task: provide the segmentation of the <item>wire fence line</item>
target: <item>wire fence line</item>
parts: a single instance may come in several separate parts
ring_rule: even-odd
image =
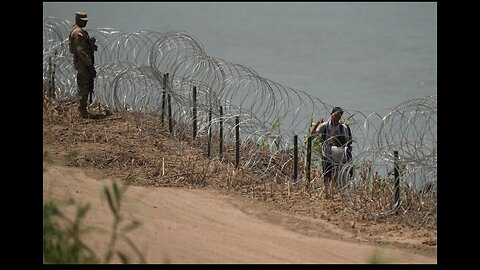
[[[98,49],[95,53],[95,64],[97,71],[95,82],[95,100],[108,108],[160,114],[166,113],[165,94],[171,99],[172,134],[179,138],[192,137],[192,122],[198,125],[193,135],[197,142],[206,142],[208,134],[212,140],[224,140],[227,145],[235,142],[235,118],[240,117],[242,166],[262,175],[273,175],[272,181],[284,181],[292,171],[294,158],[292,152],[295,134],[300,139],[298,155],[302,165],[307,158],[306,139],[310,123],[320,117],[327,118],[333,106],[303,91],[284,86],[261,76],[246,66],[209,56],[194,36],[182,31],[161,32],[147,31],[125,33],[110,28],[88,29],[90,36],[96,37]],[[422,215],[422,220],[436,223],[437,145],[437,96],[427,96],[406,101],[398,105],[385,115],[375,112],[362,112],[344,108],[344,120],[352,129],[354,155],[352,160],[340,167],[338,174],[343,181],[341,187],[343,201],[354,211],[379,215],[395,211],[414,212]],[[44,91],[50,90],[58,97],[71,97],[76,95],[76,73],[73,67],[73,58],[68,48],[68,35],[72,24],[66,19],[48,17],[43,19],[43,71]],[[383,194],[385,198],[395,196],[394,165],[400,170],[402,197],[396,201],[396,207],[392,207],[391,201],[377,199]],[[226,146],[222,159],[234,154]],[[212,153],[218,153],[218,144],[212,144]],[[301,169],[298,179],[305,179],[305,170]],[[346,174],[353,169],[354,173],[347,179]],[[313,156],[318,157],[319,153],[313,151]],[[312,182],[320,179],[313,177]],[[398,158],[393,155],[396,150]]]

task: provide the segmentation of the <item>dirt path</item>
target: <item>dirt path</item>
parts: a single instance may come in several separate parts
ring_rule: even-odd
[[[352,236],[321,221],[314,221],[282,214],[270,210],[260,203],[249,201],[239,196],[230,195],[211,189],[150,188],[135,186],[129,186],[126,192],[122,204],[122,212],[126,220],[138,220],[143,224],[128,235],[145,255],[147,263],[347,263],[369,263],[374,255],[381,263],[437,263],[436,257],[426,257],[401,250],[376,246],[355,242]],[[89,202],[92,207],[87,216],[86,225],[95,225],[108,231],[101,233],[92,232],[85,238],[88,245],[98,252],[100,257],[105,252],[112,220],[112,215],[105,200],[101,194],[101,187],[110,180],[94,179],[87,176],[81,169],[64,167],[46,163],[43,176],[44,200],[53,198],[63,200],[73,197],[76,201]],[[124,244],[119,247],[134,259],[134,254],[129,247]],[[74,208],[66,208],[67,213],[74,214]],[[295,226],[296,230],[288,229]]]

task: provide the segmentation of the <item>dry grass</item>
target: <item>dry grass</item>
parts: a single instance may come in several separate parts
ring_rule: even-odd
[[[201,188],[207,186],[244,195],[271,205],[279,210],[314,218],[322,218],[346,230],[362,235],[371,240],[382,242],[386,238],[376,237],[386,231],[392,234],[424,239],[425,245],[418,248],[427,249],[436,243],[436,227],[423,226],[414,220],[419,217],[404,215],[395,215],[373,216],[357,214],[347,207],[349,203],[340,192],[332,192],[332,196],[326,198],[322,179],[317,172],[312,171],[312,181],[307,189],[303,180],[294,185],[289,180],[293,169],[290,154],[280,152],[271,161],[269,152],[257,157],[258,163],[250,169],[235,169],[233,145],[225,142],[225,151],[221,161],[214,152],[208,159],[205,137],[199,136],[194,143],[186,134],[191,134],[187,127],[175,127],[186,135],[180,139],[169,134],[167,126],[162,125],[159,116],[132,112],[117,111],[105,118],[96,120],[79,118],[76,105],[73,101],[60,101],[45,99],[43,114],[43,137],[44,153],[48,153],[49,158],[64,159],[67,166],[83,168],[89,173],[113,179],[121,179],[125,184],[155,187],[164,187]],[[267,165],[279,167],[275,175],[261,173]],[[91,112],[105,115],[111,112],[95,106]],[[242,148],[242,153],[248,153],[248,149]],[[240,162],[246,162],[243,156]]]

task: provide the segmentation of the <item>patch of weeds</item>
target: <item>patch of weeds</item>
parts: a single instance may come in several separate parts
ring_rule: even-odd
[[[125,183],[128,185],[130,185],[134,182],[136,181],[137,176],[133,174],[130,173],[125,179]]]
[[[50,163],[53,163],[53,161],[48,150],[44,150],[43,153],[43,161]]]
[[[117,182],[113,182],[111,188],[104,186],[103,191],[107,199],[109,206],[114,218],[108,252],[105,256],[105,263],[109,263],[115,254],[116,254],[123,263],[130,263],[129,259],[126,254],[121,251],[116,249],[115,246],[118,240],[123,240],[135,253],[138,256],[141,263],[145,263],[145,259],[143,255],[130,238],[126,234],[141,225],[140,222],[134,220],[130,223],[123,226],[120,225],[124,220],[121,215],[120,211],[121,207],[121,198],[126,189],[127,186],[122,186]]]
[[[47,201],[43,207],[43,263],[97,263],[98,259],[93,251],[81,241],[81,236],[90,230],[90,227],[83,228],[82,221],[90,208],[88,204],[83,204],[77,205],[77,210],[74,220],[70,219],[62,213],[57,202],[53,201]],[[73,199],[68,203],[73,205]]]
[[[70,163],[76,159],[80,154],[80,151],[75,149],[69,152],[63,156],[63,164],[66,165]]]
[[[55,162],[54,158],[50,152],[46,149],[44,149],[43,154],[43,171],[45,172],[49,164],[54,164]]]
[[[43,153],[43,170],[45,173],[46,169],[45,164],[48,163],[50,164],[54,162],[53,161],[52,158],[51,158],[48,150],[44,150]]]
[[[367,259],[367,263],[370,264],[382,264],[386,263],[382,258],[381,260],[381,255],[379,250],[375,250],[372,254],[371,253]]]
[[[117,241],[122,240],[130,247],[139,258],[140,263],[145,263],[145,259],[142,253],[126,234],[131,231],[139,227],[141,223],[135,220],[126,224],[120,212],[121,199],[125,189],[121,187],[119,183],[114,181],[111,188],[104,186],[102,191],[106,197],[109,206],[114,218],[108,249],[103,260],[97,256],[95,252],[82,241],[82,237],[93,229],[102,230],[91,226],[86,227],[82,224],[90,208],[89,204],[76,203],[73,199],[67,200],[67,205],[76,205],[76,211],[75,217],[71,219],[64,215],[60,208],[59,203],[52,200],[45,202],[43,208],[43,262],[48,264],[53,263],[109,263],[116,254],[122,263],[131,263],[130,259],[123,251],[116,248]]]

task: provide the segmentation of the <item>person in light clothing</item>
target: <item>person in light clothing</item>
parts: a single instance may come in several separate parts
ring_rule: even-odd
[[[311,135],[314,138],[320,135],[322,139],[322,166],[324,183],[328,184],[332,180],[334,171],[341,165],[345,163],[352,158],[352,154],[351,149],[352,139],[350,127],[348,125],[340,123],[341,118],[343,114],[343,109],[339,107],[334,107],[331,112],[330,116],[330,120],[319,124],[316,127],[312,128]]]

